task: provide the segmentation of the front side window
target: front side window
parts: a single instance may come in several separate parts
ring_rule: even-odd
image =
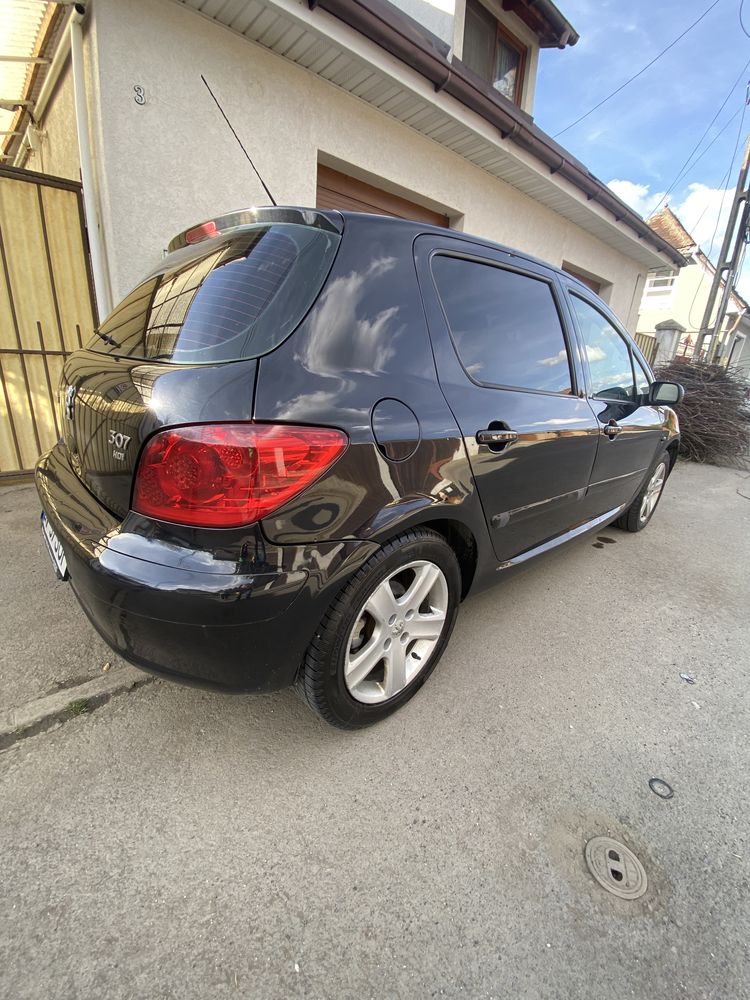
[[[468,375],[477,383],[565,394],[572,394],[572,383],[568,352],[560,319],[550,285],[546,281],[491,265],[450,256],[438,255],[432,260],[432,273],[458,356]]]
[[[635,388],[630,350],[624,339],[608,319],[597,308],[572,293],[570,299],[579,324],[591,376],[592,394],[595,398],[610,399],[621,401],[635,401]]]
[[[489,83],[500,93],[516,104],[520,104],[525,54],[524,46],[503,29],[499,23],[478,0],[467,0],[463,54],[462,61],[478,75]]]

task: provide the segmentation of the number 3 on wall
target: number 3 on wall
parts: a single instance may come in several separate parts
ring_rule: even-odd
[[[146,101],[146,97],[144,88],[139,85],[134,85],[133,89],[134,93],[134,100],[136,104],[141,105],[145,105]]]

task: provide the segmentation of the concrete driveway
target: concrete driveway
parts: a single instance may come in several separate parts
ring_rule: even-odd
[[[17,742],[0,755],[2,889],[0,903],[0,996],[10,998],[121,998],[454,997],[553,1000],[735,1000],[750,996],[749,774],[750,477],[728,470],[680,464],[649,529],[636,537],[611,528],[531,567],[526,574],[464,604],[449,651],[427,686],[401,713],[373,729],[349,735],[322,726],[289,692],[261,698],[228,697],[154,681],[41,735]],[[14,535],[12,563],[3,562],[3,696],[35,698],[60,681],[97,675],[107,654],[52,574],[37,536],[36,506],[29,488],[0,492],[4,553]],[[619,900],[599,887],[583,864],[584,844],[596,834],[610,834],[634,850],[648,871],[649,891],[637,901]],[[674,786],[674,798],[662,801],[648,787],[656,775]]]

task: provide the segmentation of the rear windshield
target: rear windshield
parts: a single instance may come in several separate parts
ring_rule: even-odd
[[[256,357],[273,349],[299,324],[319,293],[332,264],[340,236],[311,227],[285,223],[247,227],[227,239],[215,238],[202,245],[178,251],[165,261],[166,269],[153,274],[134,289],[99,327],[98,333],[88,346],[91,350],[120,356],[182,364],[205,364]]]

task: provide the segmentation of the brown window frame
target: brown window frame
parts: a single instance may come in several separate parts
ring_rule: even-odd
[[[507,99],[512,101],[516,106],[521,107],[526,74],[526,67],[528,56],[528,46],[516,36],[479,0],[467,0],[467,7],[472,6],[479,9],[487,17],[494,21],[496,31],[492,56],[492,65],[496,64],[499,44],[500,40],[516,51],[519,57],[518,71],[514,96]],[[494,80],[485,81],[494,89]],[[502,93],[498,90],[498,94]]]

